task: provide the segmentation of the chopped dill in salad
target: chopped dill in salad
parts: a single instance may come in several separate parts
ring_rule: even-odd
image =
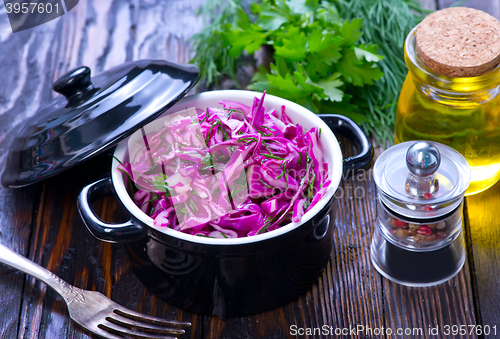
[[[303,215],[315,205],[324,195],[329,186],[328,170],[319,141],[322,132],[315,127],[305,133],[301,125],[292,123],[283,105],[279,111],[274,109],[266,110],[264,104],[265,91],[260,99],[255,97],[251,107],[232,101],[220,101],[221,108],[190,108],[159,119],[134,134],[129,140],[129,161],[120,163],[119,168],[126,176],[136,205],[153,219],[155,227],[167,227],[192,235],[220,238],[232,238],[250,236],[274,230],[290,222],[299,223]]]

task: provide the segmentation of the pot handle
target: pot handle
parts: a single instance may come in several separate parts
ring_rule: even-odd
[[[110,224],[103,221],[97,216],[92,208],[93,203],[98,199],[114,193],[113,185],[110,178],[104,178],[84,187],[78,197],[77,204],[79,212],[85,224],[90,232],[98,239],[102,241],[116,243],[136,241],[145,237],[145,232],[144,228],[130,220],[124,223],[118,224]]]
[[[349,139],[360,152],[358,155],[346,158],[343,159],[343,178],[346,180],[352,177],[357,171],[370,168],[373,162],[374,156],[374,152],[371,143],[366,135],[354,121],[344,116],[335,114],[317,114],[330,128],[334,133],[338,133]]]

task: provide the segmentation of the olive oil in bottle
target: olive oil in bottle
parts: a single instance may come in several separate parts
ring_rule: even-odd
[[[500,22],[486,13],[468,8],[457,7],[436,12],[430,15],[408,35],[405,45],[405,60],[409,70],[399,98],[396,118],[395,143],[413,140],[431,140],[450,146],[462,154],[467,160],[471,168],[471,181],[466,195],[478,193],[494,185],[500,178],[500,76]]]

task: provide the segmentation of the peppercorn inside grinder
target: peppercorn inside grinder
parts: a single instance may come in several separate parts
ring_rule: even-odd
[[[409,141],[394,146],[386,150],[376,161],[374,167],[374,177],[378,192],[377,213],[377,220],[371,244],[371,260],[376,269],[387,278],[403,285],[419,287],[435,285],[447,281],[459,272],[465,261],[465,247],[462,225],[463,198],[470,181],[470,168],[465,158],[455,150],[442,144],[423,141]]]

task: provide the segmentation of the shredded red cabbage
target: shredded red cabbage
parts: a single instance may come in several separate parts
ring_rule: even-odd
[[[302,126],[293,124],[282,106],[280,112],[265,109],[264,104],[265,91],[261,98],[254,98],[252,108],[234,101],[221,101],[222,108],[192,109],[170,115],[162,119],[160,129],[146,134],[143,129],[143,139],[136,142],[134,153],[129,140],[130,162],[123,162],[119,167],[135,184],[133,198],[138,207],[153,218],[156,227],[167,227],[193,235],[221,238],[230,238],[250,236],[276,229],[289,222],[300,222],[303,215],[321,199],[329,186],[328,171],[319,142],[321,131],[315,127],[305,133]]]

